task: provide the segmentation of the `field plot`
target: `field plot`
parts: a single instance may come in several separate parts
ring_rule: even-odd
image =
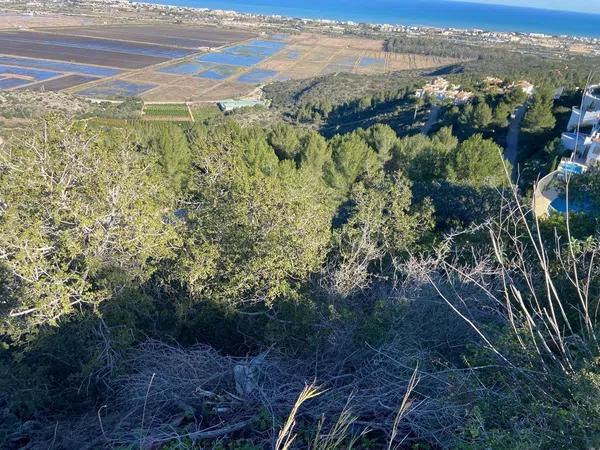
[[[182,75],[189,74],[195,74],[204,70],[209,69],[214,66],[214,63],[204,62],[184,62],[173,66],[170,66],[160,69],[159,72],[165,73]]]
[[[179,25],[164,25],[154,24],[152,25],[124,25],[78,28],[65,28],[51,30],[56,33],[68,35],[115,39],[131,42],[136,42],[195,49],[206,47],[220,47],[230,45],[234,43],[256,37],[256,34],[243,31],[221,29],[214,27],[199,27]]]
[[[203,93],[217,86],[224,81],[192,76],[188,76],[184,78],[176,77],[170,84],[158,84],[158,87],[146,92],[142,96],[145,101],[154,102],[191,102],[198,101],[201,97]],[[139,82],[143,82],[151,78],[144,74],[131,79],[132,81]],[[245,85],[247,91],[249,86]]]
[[[249,85],[244,83],[240,83],[233,81],[227,81],[218,84],[214,87],[198,95],[197,101],[209,102],[213,102],[226,99],[235,98],[247,95],[251,89],[249,89]]]
[[[138,71],[119,77],[121,79],[134,82],[145,83],[160,85],[182,84],[184,81],[189,84],[190,76],[185,77],[161,72],[149,69],[144,71]]]
[[[365,57],[360,60],[360,66],[362,67],[379,66],[381,67],[385,65],[385,58],[367,57]]]
[[[220,52],[216,53],[210,53],[200,57],[198,60],[200,61],[209,62],[232,65],[236,66],[249,67],[259,63],[265,58],[259,55],[252,55],[254,56]]]
[[[144,83],[136,83],[123,80],[115,80],[102,83],[79,92],[80,95],[91,97],[114,98],[138,96],[147,91],[157,86],[156,85]]]
[[[309,33],[290,35],[276,34],[266,37],[251,32],[204,26],[157,24],[119,25],[48,28],[36,31],[26,30],[0,32],[0,89],[61,90],[78,95],[110,99],[138,96],[149,102],[207,102],[255,95],[257,86],[273,81],[305,78],[339,72],[379,74],[397,70],[432,68],[457,62],[453,59],[384,53],[382,40],[326,36]]]
[[[267,57],[278,49],[282,44],[258,40],[256,34],[215,28],[171,25],[119,25],[45,29],[41,31],[12,31],[0,32],[0,89],[62,90],[87,96],[114,98],[140,95],[156,88],[166,96],[172,90],[179,97],[184,90],[187,98],[199,92],[189,92],[193,89],[205,90],[213,87],[213,83],[202,82],[192,76],[215,67],[214,78],[223,79],[239,75],[242,70],[241,66],[230,66],[220,69],[216,63],[196,61],[200,48],[238,47],[239,57],[244,54],[257,55],[257,61]],[[235,44],[253,38],[257,41],[250,48]]]
[[[148,104],[144,106],[143,113],[144,120],[165,120],[188,121],[192,119],[187,105],[183,104]]]
[[[223,80],[231,77],[237,74],[242,70],[240,67],[229,65],[216,65],[211,68],[197,75],[198,77],[211,79],[216,80]]]
[[[71,74],[57,78],[25,86],[23,89],[34,91],[58,91],[93,81],[98,80],[98,78],[89,76],[75,74]]]
[[[84,48],[63,46],[50,44],[39,42],[35,43],[31,42],[15,41],[4,38],[4,33],[0,33],[0,52],[6,55],[21,56],[32,58],[48,59],[120,68],[127,69],[136,69],[166,61],[169,58],[162,58],[137,54],[131,54],[102,50],[93,50]]]
[[[246,83],[255,84],[260,84],[278,75],[276,71],[260,69],[254,69],[238,77],[238,81]]]
[[[16,67],[12,66],[0,65],[0,76],[12,78],[19,78],[32,81],[38,81],[45,80],[56,77],[57,77],[63,74],[57,72],[42,70],[27,68]]]
[[[18,31],[14,32],[5,32],[0,35],[0,42],[7,40],[29,44],[44,44],[90,50],[97,50],[138,55],[142,55],[167,59],[185,57],[194,51],[190,49],[183,49],[157,45],[153,45],[141,43],[132,43],[107,39],[94,38],[74,36],[62,36],[48,33],[25,31]]]
[[[455,63],[459,61],[452,58],[445,58],[433,56],[410,54],[395,54],[389,54],[388,59],[388,66],[389,70],[423,69],[427,69]]]
[[[344,73],[352,72],[353,70],[353,66],[339,65],[334,64],[330,64],[326,66],[325,66],[320,73],[322,75],[341,73],[346,72]]]
[[[286,59],[281,59],[279,55],[278,55],[260,64],[260,69],[273,70],[279,72],[286,71],[294,67],[297,63],[297,61],[290,60]]]
[[[0,78],[0,89],[9,89],[17,87],[28,84],[30,82],[29,81],[17,78]]]
[[[40,14],[32,15],[20,13],[0,12],[0,29],[12,29],[24,27],[29,28],[36,27],[81,26],[97,24],[98,23],[95,19],[77,16],[70,16],[59,14]]]
[[[46,69],[63,72],[71,72],[94,76],[105,77],[117,75],[123,71],[109,68],[61,62],[47,60],[26,58],[18,58],[14,57],[0,56],[0,64],[10,65],[24,67]]]

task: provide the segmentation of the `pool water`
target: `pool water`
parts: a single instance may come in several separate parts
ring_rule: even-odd
[[[584,172],[584,168],[581,164],[574,163],[568,162],[570,163],[565,163],[561,164],[560,168],[566,172],[567,172],[575,174],[581,174]]]
[[[568,211],[572,213],[579,213],[590,212],[592,209],[591,203],[588,201],[572,201],[574,200],[568,202]],[[562,197],[558,197],[551,202],[550,207],[555,211],[564,215],[567,211],[567,202],[565,198]]]

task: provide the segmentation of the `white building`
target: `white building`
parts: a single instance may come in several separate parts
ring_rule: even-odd
[[[600,164],[600,86],[591,86],[584,94],[582,100],[582,108],[573,108],[572,114],[567,127],[568,131],[562,134],[561,141],[565,148],[573,152],[571,159],[576,162],[587,166],[591,166]],[[591,128],[591,132],[586,132],[588,128]]]
[[[449,100],[447,99],[453,100],[455,104],[464,104],[471,100],[475,96],[472,92],[460,90],[460,85],[453,85],[448,81],[442,77],[438,77],[433,81],[425,85],[422,89],[418,89],[415,94],[417,98],[423,98],[427,96],[435,98],[440,101]]]
[[[581,108],[577,107],[574,107],[567,127],[569,131],[577,130],[577,128],[596,127],[600,121],[600,85],[596,85],[588,88],[584,94],[582,99]]]
[[[582,98],[581,108],[573,108],[567,131],[561,135],[562,145],[572,152],[571,156],[562,159],[557,169],[540,180],[535,188],[533,206],[536,216],[541,217],[555,212],[564,213],[560,195],[552,185],[554,179],[564,180],[567,174],[575,176],[584,173],[591,167],[600,165],[600,84],[586,89]]]

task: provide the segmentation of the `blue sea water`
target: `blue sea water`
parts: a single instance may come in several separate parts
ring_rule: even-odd
[[[362,0],[144,0],[149,3],[191,7],[232,10],[251,13],[308,18],[319,18],[360,22],[462,28],[470,29],[475,28],[496,31],[508,31],[594,37],[600,37],[600,14],[591,14],[530,8],[459,2],[448,0],[371,0],[367,2]]]

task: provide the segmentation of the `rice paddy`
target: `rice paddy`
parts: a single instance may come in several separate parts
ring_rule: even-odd
[[[26,80],[15,78],[1,78],[0,81],[0,89],[9,89],[28,84],[28,81]]]
[[[211,79],[216,80],[223,80],[231,77],[237,74],[241,71],[240,67],[229,65],[216,65],[210,69],[199,74],[198,73],[198,77]]]
[[[57,72],[28,68],[16,67],[12,66],[0,65],[0,75],[7,75],[12,76],[8,78],[22,78],[26,80],[40,81],[56,77],[62,75],[61,73]]]
[[[122,71],[116,69],[86,65],[54,61],[40,59],[20,58],[5,56],[0,56],[0,64],[3,64],[16,66],[45,69],[62,72],[70,72],[94,76],[106,77],[116,75],[122,72]]]
[[[202,71],[210,68],[214,66],[214,63],[202,62],[183,62],[185,63],[180,63],[174,66],[171,66],[160,69],[159,72],[166,73],[182,75],[187,74],[195,74]]]
[[[86,89],[80,92],[80,95],[91,97],[120,98],[118,97],[131,97],[138,96],[147,91],[155,87],[156,85],[140,83],[135,83],[123,80],[115,80],[111,81],[108,81]]]
[[[121,25],[50,28],[0,32],[0,89],[52,90],[108,100],[139,96],[145,101],[175,103],[211,102],[253,94],[257,86],[270,82],[304,78],[339,72],[378,74],[397,70],[433,68],[457,62],[453,59],[385,53],[382,41],[358,38],[324,36],[312,33],[291,34],[273,33],[267,37],[244,31],[220,29],[216,27],[160,24]],[[148,118],[154,114],[150,108]]]
[[[230,53],[220,52],[217,53],[209,53],[198,58],[199,61],[216,63],[232,65],[236,66],[249,67],[258,64],[265,58],[259,55],[247,55]]]
[[[256,84],[260,84],[267,80],[272,78],[279,74],[275,71],[262,69],[254,69],[249,72],[245,73],[239,77],[238,76],[238,81],[246,83]]]

